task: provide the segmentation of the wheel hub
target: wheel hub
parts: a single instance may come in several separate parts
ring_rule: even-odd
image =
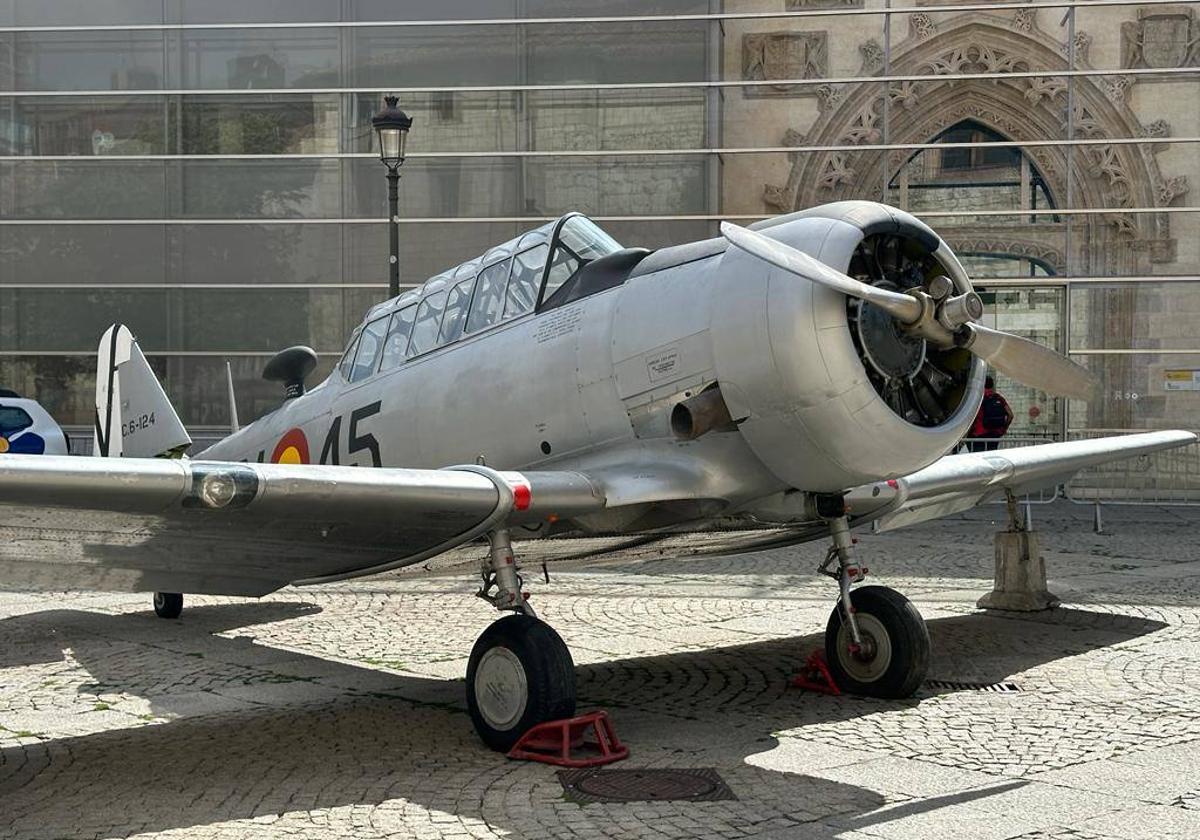
[[[843,623],[838,632],[837,647],[840,664],[849,676],[862,683],[872,682],[882,677],[890,666],[892,658],[892,649],[890,637],[881,622],[872,615],[860,612],[855,615],[861,642],[855,646],[847,624]]]
[[[506,647],[493,647],[480,658],[475,677],[475,698],[480,713],[490,726],[498,730],[507,730],[517,723],[524,714],[528,698],[528,684],[525,670],[517,656]]]

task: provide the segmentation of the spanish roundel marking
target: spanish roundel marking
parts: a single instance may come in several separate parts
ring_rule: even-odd
[[[283,434],[273,451],[271,458],[271,463],[300,464],[310,464],[310,455],[308,442],[302,430],[298,428],[294,428]]]

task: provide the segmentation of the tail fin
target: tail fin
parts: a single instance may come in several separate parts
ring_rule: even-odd
[[[123,325],[114,324],[101,337],[98,352],[94,454],[109,457],[179,457],[192,441],[129,329]]]

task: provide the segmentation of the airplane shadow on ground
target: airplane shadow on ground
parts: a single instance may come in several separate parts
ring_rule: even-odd
[[[507,761],[478,743],[462,705],[462,682],[398,675],[210,634],[318,612],[308,603],[271,603],[190,607],[183,622],[164,623],[145,613],[116,616],[63,609],[0,619],[0,669],[63,660],[65,649],[95,681],[78,689],[89,694],[124,692],[146,698],[157,715],[184,715],[170,722],[145,726],[131,716],[100,733],[30,742],[0,750],[0,828],[23,836],[125,835],[352,805],[377,806],[369,820],[376,831],[388,807],[401,814],[407,802],[523,836],[548,834],[562,802],[535,813],[529,802],[558,800],[558,783],[548,766]],[[814,820],[799,829],[805,838],[833,838],[846,831],[1010,789],[1021,782],[913,802],[873,815],[886,801],[880,792],[820,778],[753,767],[745,760],[779,744],[770,733],[906,710],[921,702],[821,696],[787,688],[787,679],[820,636],[810,635],[714,649],[579,665],[580,708],[610,707],[634,754],[626,766],[716,766],[745,805]],[[1147,620],[1061,609],[1056,619],[1029,621],[978,614],[929,621],[936,656],[932,677],[996,682],[1036,665],[1151,633],[1165,625]],[[728,815],[739,803],[677,804],[694,816],[707,807]],[[971,661],[971,674],[939,672],[939,663]],[[615,805],[584,809],[605,825]],[[197,691],[218,703],[197,712]],[[817,820],[841,820],[836,829]]]

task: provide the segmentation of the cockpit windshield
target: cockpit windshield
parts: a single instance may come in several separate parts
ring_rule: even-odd
[[[579,215],[571,215],[563,221],[556,232],[550,264],[541,298],[544,302],[580,269],[589,262],[620,250],[621,245],[589,219]]]

